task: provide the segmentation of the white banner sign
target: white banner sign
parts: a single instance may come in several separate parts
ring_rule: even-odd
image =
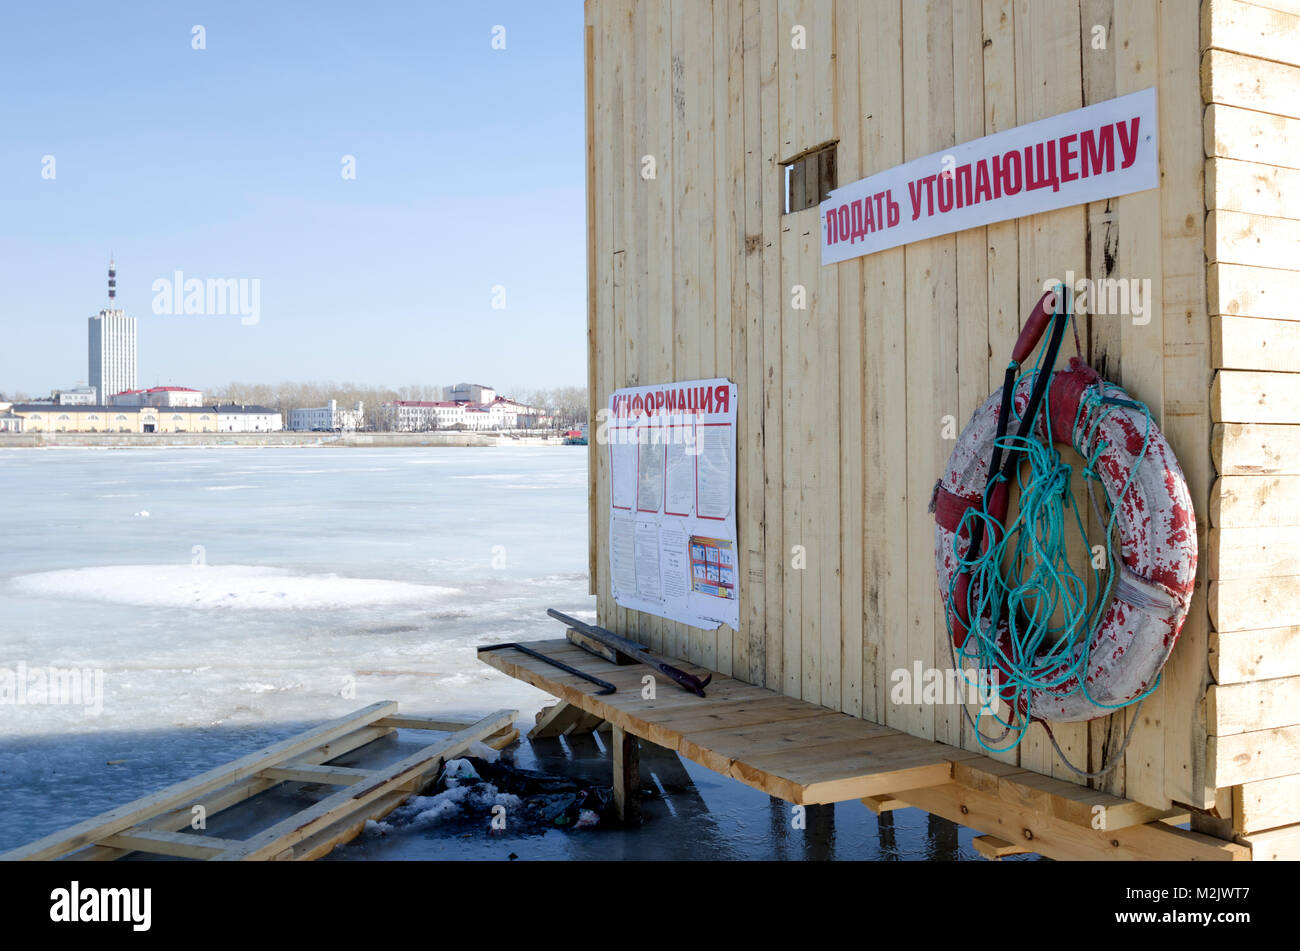
[[[707,629],[723,623],[739,628],[736,513],[736,386],[723,378],[619,389],[612,394],[597,439],[608,447],[610,483],[609,550],[613,596],[618,605]]]
[[[940,235],[1074,205],[1158,187],[1157,97],[1155,87],[1007,130],[905,163],[834,190],[820,206],[823,264],[830,264]]]

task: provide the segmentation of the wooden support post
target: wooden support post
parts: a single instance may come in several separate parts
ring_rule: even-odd
[[[639,824],[641,819],[639,797],[640,779],[638,742],[636,736],[615,725],[612,731],[612,747],[611,754],[613,773],[613,791],[616,810],[623,823],[634,825]]]

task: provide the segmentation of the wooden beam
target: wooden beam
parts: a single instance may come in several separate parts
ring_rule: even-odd
[[[1254,859],[1262,861],[1293,861],[1300,860],[1300,823],[1243,837],[1242,841],[1250,846]]]
[[[573,724],[565,734],[567,736],[576,736],[589,734],[599,729],[606,721],[598,715],[584,712],[582,717]]]
[[[1293,264],[1293,250],[1300,238],[1300,222],[1284,218],[1222,210],[1211,210],[1206,218],[1206,253],[1209,263],[1226,263],[1278,269],[1285,269]]]
[[[1209,660],[1212,673],[1219,684],[1232,684],[1300,675],[1300,626],[1212,634],[1210,644]]]
[[[1238,265],[1220,263],[1207,269],[1207,301],[1210,314],[1249,317],[1287,321],[1300,319],[1300,272],[1284,269]],[[1300,121],[1295,121],[1296,135],[1300,137]]]
[[[519,736],[519,730],[512,725],[501,730],[485,738],[482,742],[487,746],[498,751],[502,750],[517,740]]]
[[[1215,157],[1205,163],[1205,184],[1206,208],[1275,217],[1293,218],[1300,217],[1300,196],[1296,195],[1300,183],[1300,170],[1220,157]]]
[[[1300,120],[1224,105],[1211,104],[1205,109],[1204,144],[1207,156],[1219,156],[1300,169],[1300,156],[1296,155],[1295,142],[1300,140]]]
[[[976,836],[972,841],[972,845],[979,854],[990,860],[999,860],[1006,856],[1030,853],[1032,850],[1016,844],[1011,843],[992,835]]]
[[[1255,629],[1271,626],[1300,625],[1300,576],[1231,580],[1210,582],[1208,598],[1209,611],[1214,625],[1220,633]],[[1294,569],[1300,572],[1300,564]]]
[[[1155,807],[1062,780],[1019,769],[986,757],[975,757],[954,763],[953,781],[974,790],[994,795],[1015,807],[1026,807],[1038,813],[1088,829],[1115,830],[1144,824],[1180,814],[1172,809]]]
[[[636,736],[615,725],[612,733],[611,755],[614,806],[620,820],[626,824],[635,825],[640,823],[641,817],[639,796],[640,788],[639,752]]]
[[[1222,528],[1257,528],[1300,526],[1300,476],[1267,476],[1253,477],[1221,476],[1215,483],[1211,492],[1210,507],[1211,526]]]
[[[418,716],[403,715],[387,717],[377,721],[376,725],[395,728],[424,730],[444,732],[456,732],[473,725],[474,721],[470,719],[443,719]]]
[[[862,797],[861,801],[869,810],[878,815],[901,808],[906,808],[906,804],[886,794]]]
[[[1202,58],[1201,79],[1202,95],[1206,103],[1219,103],[1294,118],[1300,113],[1300,103],[1292,93],[1300,84],[1300,67],[1219,50],[1206,50]]]
[[[908,804],[1053,859],[1177,860],[1229,861],[1250,859],[1248,847],[1155,823],[1114,830],[1096,830],[1040,813],[1029,807],[1015,805],[988,793],[950,783],[923,789],[900,791],[895,795]]]
[[[1241,423],[1220,423],[1213,427],[1211,448],[1215,465],[1221,475],[1300,475],[1300,426]],[[1276,324],[1288,323],[1280,321],[1258,321],[1259,323]],[[1300,367],[1300,351],[1297,351],[1295,365]]]
[[[1221,736],[1300,724],[1300,677],[1286,678],[1228,685],[1211,685],[1206,692],[1207,720],[1211,734]],[[1300,762],[1296,762],[1296,769],[1300,772]]]
[[[1300,823],[1300,775],[1290,775],[1272,779],[1246,783],[1232,788],[1232,820],[1234,829],[1238,834],[1252,833],[1293,824]]]
[[[1300,17],[1291,12],[1267,8],[1267,0],[1263,6],[1240,0],[1205,0],[1201,7],[1202,40],[1208,47],[1292,65],[1300,65]]]
[[[374,775],[370,770],[346,767],[302,764],[304,765],[273,767],[262,770],[256,775],[260,778],[287,781],[310,782],[347,786],[355,783]]]
[[[203,836],[187,833],[142,830],[115,834],[99,841],[99,845],[122,850],[126,852],[135,851],[194,859],[209,859],[239,845],[237,840]]]
[[[529,739],[557,737],[565,733],[585,715],[582,707],[561,701],[542,710],[535,725],[528,733]]]
[[[28,860],[51,859],[110,836],[187,800],[192,800],[206,792],[256,774],[264,769],[396,712],[399,705],[391,701],[382,701],[209,771],[191,779],[175,784],[149,796],[134,801],[0,855],[0,860]]]
[[[1230,787],[1258,780],[1271,779],[1294,774],[1300,759],[1300,724],[1226,736],[1210,736],[1208,742],[1207,783],[1216,788]]]
[[[366,822],[381,820],[409,798],[409,794],[403,791],[395,791],[379,798],[361,809],[349,813],[334,823],[315,833],[293,847],[291,858],[295,861],[313,861],[327,854],[340,845],[351,841],[364,830]]]

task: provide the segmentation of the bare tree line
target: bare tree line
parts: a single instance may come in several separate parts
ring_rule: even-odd
[[[393,388],[379,387],[346,382],[286,382],[276,384],[233,382],[205,393],[205,401],[266,406],[280,412],[287,421],[289,410],[325,406],[331,398],[342,408],[352,409],[359,400],[364,404],[364,427],[376,431],[383,427],[381,403],[398,400],[421,401],[439,401],[444,398],[442,385],[409,384]],[[537,406],[555,414],[559,427],[568,429],[587,421],[588,415],[587,387],[560,387],[552,389],[505,389],[497,392],[521,403]]]

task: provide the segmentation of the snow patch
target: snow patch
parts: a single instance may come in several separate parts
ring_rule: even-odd
[[[333,609],[436,602],[458,592],[453,588],[396,581],[345,577],[333,574],[301,575],[270,567],[233,565],[201,566],[171,564],[110,566],[57,570],[14,577],[12,584],[22,593],[43,597],[107,602],[149,607],[231,608],[249,610]]]

